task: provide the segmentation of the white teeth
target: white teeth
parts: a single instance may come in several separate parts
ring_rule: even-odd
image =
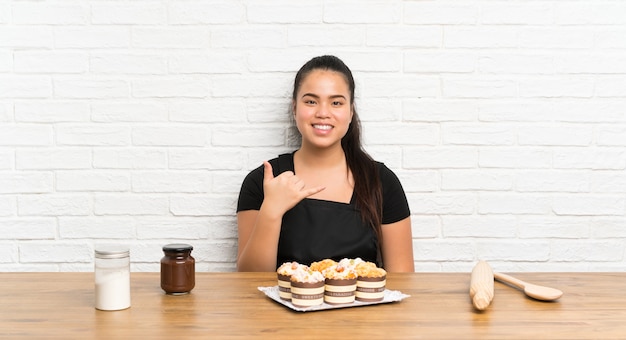
[[[313,125],[314,128],[324,130],[329,130],[333,127],[329,125]]]

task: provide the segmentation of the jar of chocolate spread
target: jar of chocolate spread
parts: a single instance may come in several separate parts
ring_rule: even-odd
[[[192,246],[187,244],[168,244],[163,247],[164,256],[161,260],[161,288],[168,294],[176,295],[189,293],[195,287],[195,259],[191,256]]]

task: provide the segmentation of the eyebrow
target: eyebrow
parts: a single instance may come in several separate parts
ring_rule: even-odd
[[[306,93],[302,95],[301,98],[308,96],[315,98],[319,98],[321,97],[317,95],[312,93]],[[336,95],[332,95],[328,97],[333,99],[337,98],[341,98],[345,99],[347,98],[343,95],[338,94]]]

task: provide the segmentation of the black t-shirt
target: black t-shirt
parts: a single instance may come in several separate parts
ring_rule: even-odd
[[[322,200],[305,198],[283,216],[278,251],[277,266],[285,262],[292,261],[307,264],[327,258],[338,259],[359,257],[367,261],[379,262],[377,241],[377,237],[372,228],[362,223],[360,213],[355,204],[353,195],[350,204]],[[396,175],[382,163],[377,162],[382,186],[383,205],[382,224],[395,223],[411,215],[405,193]],[[243,181],[238,201],[237,212],[247,210],[259,210],[264,198],[263,187],[264,168],[262,165],[249,173]],[[289,153],[269,161],[276,176],[285,171],[294,171],[293,153]]]

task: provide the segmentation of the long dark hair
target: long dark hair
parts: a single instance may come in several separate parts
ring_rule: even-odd
[[[312,59],[303,65],[297,73],[295,78],[292,99],[295,104],[297,100],[297,93],[303,81],[309,73],[315,70],[328,70],[340,73],[344,78],[350,90],[350,101],[353,113],[351,123],[346,134],[340,141],[345,154],[348,169],[352,172],[354,180],[354,189],[357,207],[361,212],[363,221],[373,228],[378,238],[378,248],[379,252],[377,262],[383,262],[380,253],[380,247],[382,240],[382,188],[378,172],[378,166],[371,157],[363,148],[361,140],[361,124],[355,106],[355,82],[351,71],[341,59],[330,55],[324,55]]]

